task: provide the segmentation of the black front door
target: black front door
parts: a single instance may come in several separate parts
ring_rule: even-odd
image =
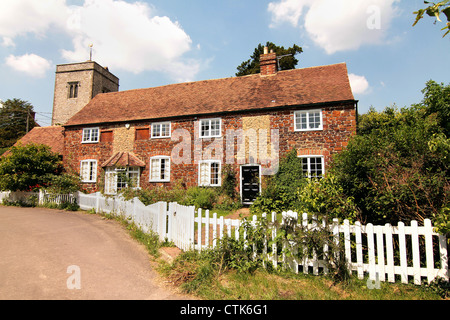
[[[260,190],[260,170],[259,166],[242,166],[241,168],[242,172],[241,176],[242,198],[242,203],[247,204],[251,204],[259,196]]]

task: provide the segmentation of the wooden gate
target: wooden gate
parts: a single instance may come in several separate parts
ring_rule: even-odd
[[[167,240],[174,243],[177,247],[183,250],[188,250],[193,248],[194,242],[194,229],[195,207],[193,206],[188,207],[180,205],[177,203],[170,203],[164,219],[163,220],[165,224],[166,236]]]

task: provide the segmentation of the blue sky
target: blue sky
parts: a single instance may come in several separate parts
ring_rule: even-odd
[[[240,62],[248,59],[257,45],[268,41],[287,47],[297,44],[305,51],[297,56],[300,68],[346,62],[351,79],[355,97],[359,102],[359,113],[365,113],[371,105],[379,111],[394,104],[404,107],[421,101],[423,88],[429,79],[449,84],[450,58],[450,35],[443,39],[442,23],[433,24],[434,19],[426,18],[413,28],[414,16],[412,12],[424,6],[422,0],[227,0],[216,1],[194,0],[38,0],[1,0],[0,8],[0,100],[16,98],[28,101],[34,105],[38,122],[44,126],[50,124],[53,99],[54,77],[57,64],[84,61],[89,58],[89,44],[93,43],[93,60],[110,69],[120,80],[120,90],[151,87],[180,82],[233,77]]]

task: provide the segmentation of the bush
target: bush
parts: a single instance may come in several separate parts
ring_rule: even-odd
[[[59,175],[55,175],[51,174],[47,175],[48,181],[48,185],[49,185],[46,189],[47,192],[53,194],[69,194],[74,193],[80,190],[80,178],[77,176],[65,173]]]
[[[49,181],[49,175],[58,175],[63,171],[62,163],[58,154],[52,152],[49,146],[42,145],[31,144],[24,146],[15,146],[11,147],[9,156],[0,158],[0,190],[19,191],[32,191],[48,185]]]
[[[273,177],[269,178],[266,186],[262,191],[261,195],[254,201],[250,208],[251,213],[259,215],[263,213],[269,213],[274,212],[279,213],[299,206],[298,201],[298,191],[306,185],[307,180],[304,176],[302,163],[300,158],[298,158],[296,149],[292,149],[280,162],[279,169]]]
[[[344,194],[353,196],[355,204],[359,207],[366,223],[382,224],[403,221],[407,224],[411,219],[421,222],[426,218],[433,219],[443,208],[448,207],[450,196],[450,173],[449,159],[450,141],[444,134],[435,113],[429,115],[423,107],[413,107],[413,108],[397,110],[393,108],[388,108],[381,113],[371,110],[368,114],[361,116],[359,135],[352,138],[345,150],[334,158],[331,170],[336,176],[338,184],[342,186]]]
[[[361,221],[360,211],[354,202],[354,198],[346,196],[342,187],[331,173],[330,173],[321,179],[312,179],[308,181],[304,187],[298,190],[298,198],[297,207],[291,209],[301,213],[305,212],[328,218],[329,221],[334,218],[342,220],[347,218],[350,222]]]
[[[217,192],[214,188],[202,187],[194,187],[187,190],[185,196],[180,203],[185,205],[194,206],[197,208],[207,209],[212,210],[217,200]]]

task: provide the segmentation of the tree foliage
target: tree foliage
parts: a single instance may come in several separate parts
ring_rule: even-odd
[[[36,124],[32,117],[33,107],[29,102],[18,99],[9,99],[2,103],[3,106],[0,109],[0,149],[11,147],[19,139],[27,133],[26,129],[31,130]]]
[[[336,176],[345,193],[354,197],[356,204],[361,211],[364,222],[383,223],[415,220],[422,221],[426,218],[441,220],[443,226],[448,219],[448,213],[450,194],[450,157],[450,141],[448,137],[448,113],[450,109],[448,94],[449,86],[439,85],[430,80],[424,90],[423,102],[408,108],[387,107],[383,112],[377,112],[373,109],[361,116],[357,135],[349,143],[347,149],[335,157],[331,170]]]
[[[303,52],[302,48],[294,44],[293,46],[286,49],[282,46],[278,46],[271,42],[267,42],[266,45],[260,44],[255,49],[249,60],[242,62],[240,66],[237,67],[238,73],[237,71],[236,76],[241,76],[260,73],[260,57],[264,52],[264,47],[268,47],[269,51],[272,50],[277,54],[277,57],[280,57],[284,55],[290,55],[285,57],[279,60],[281,70],[295,69],[295,67],[299,61],[295,56]]]
[[[407,223],[414,219],[420,222],[427,218],[432,220],[439,233],[450,233],[450,153],[449,124],[450,102],[449,94],[450,86],[429,81],[423,91],[424,97],[421,103],[406,108],[398,109],[395,105],[380,112],[373,109],[359,117],[358,134],[351,138],[346,149],[334,157],[325,177],[319,180],[311,180],[303,178],[302,166],[295,149],[280,161],[280,171],[271,178],[267,186],[251,208],[254,213],[294,210],[331,218],[358,220],[364,223],[383,224],[387,223],[396,224],[400,221]]]
[[[416,15],[416,19],[413,25],[414,27],[423,17],[426,13],[428,16],[436,18],[436,21],[443,22],[440,18],[442,12],[446,17],[447,20],[445,28],[444,26],[441,30],[446,31],[443,36],[444,37],[450,33],[450,0],[445,0],[437,3],[427,2],[429,1],[424,1],[424,3],[430,5],[424,9],[420,9],[413,13]]]
[[[273,177],[269,177],[267,183],[266,187],[262,190],[262,194],[256,199],[250,209],[252,213],[257,214],[276,212],[280,213],[286,210],[291,210],[295,207],[297,207],[298,197],[297,197],[299,189],[303,188],[307,181],[304,175],[301,160],[298,158],[296,149],[292,149],[284,158],[280,160],[279,168],[277,172]]]
[[[50,147],[43,145],[29,144],[25,146],[20,145],[11,147],[9,155],[0,158],[0,190],[19,191],[30,191],[44,187],[49,186],[52,176],[61,174],[63,169],[61,160],[59,155],[51,151]]]

